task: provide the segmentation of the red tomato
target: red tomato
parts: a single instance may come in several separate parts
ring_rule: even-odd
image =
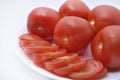
[[[72,62],[73,62],[79,59],[79,58],[78,54],[74,54],[70,56],[71,55],[69,55],[61,57],[58,58],[51,61],[49,61],[45,62],[45,68],[48,70],[54,70],[68,65]]]
[[[100,72],[92,76],[95,78],[99,78],[103,76],[104,74],[104,77],[107,71],[107,68],[104,67]]]
[[[90,23],[91,24],[94,31],[97,32],[101,30],[103,28],[109,25],[120,25],[120,11],[116,8],[112,6],[108,5],[101,5],[94,8],[94,9],[90,11],[88,15],[88,19]]]
[[[24,34],[19,37],[20,40],[25,40],[36,41],[40,41],[44,40],[40,37],[34,34],[28,33],[26,34]]]
[[[66,2],[62,4],[59,10],[59,13],[63,16],[76,16],[81,17],[87,19],[88,15],[89,10],[90,11],[86,4],[80,0],[67,0]]]
[[[25,47],[26,46],[41,46],[39,45],[44,46],[51,46],[51,44],[47,41],[34,41],[24,40],[20,40],[20,45]]]
[[[82,51],[88,44],[92,38],[93,34],[92,30],[88,21],[84,19],[78,17],[72,16],[69,16],[65,17],[58,21],[58,22],[55,27],[54,34],[54,42],[62,48],[66,49],[70,52],[82,52]]]
[[[43,62],[52,60],[57,58],[60,57],[67,55],[67,53],[65,49],[60,49],[54,52],[47,52],[37,53],[33,54],[33,60],[35,64],[43,63]]]
[[[54,72],[59,75],[62,76],[64,76],[76,71],[77,71],[84,67],[86,63],[86,61],[83,57],[79,57],[79,59],[70,63],[69,65],[56,69],[54,69]]]
[[[120,68],[120,61],[119,63],[120,59],[120,26],[116,25],[110,25],[112,26],[108,26],[99,32],[95,37],[92,42],[92,48],[91,46],[93,56],[94,58],[99,60],[108,68]]]
[[[73,79],[79,79],[77,80],[84,79],[88,79],[86,80],[91,79],[93,79],[97,77],[93,75],[99,74],[100,74],[100,73],[103,69],[104,68],[101,62],[99,61],[94,60],[92,59],[88,59],[85,66],[83,68],[76,72],[70,73],[69,76],[70,77]]]
[[[55,25],[60,18],[60,17],[59,13],[52,9],[44,7],[37,7],[39,8],[34,8],[36,9],[32,10],[28,17],[27,26],[29,32],[40,36],[41,37],[48,40],[52,40],[51,39],[53,35],[53,32]]]
[[[28,33],[29,34],[24,34],[19,37],[20,41],[19,44],[20,46],[30,59],[32,59],[33,55],[33,52],[37,51],[35,50],[37,49],[30,48],[34,46],[34,47],[39,46],[51,46],[51,44],[47,41],[46,41],[40,37],[36,35]]]

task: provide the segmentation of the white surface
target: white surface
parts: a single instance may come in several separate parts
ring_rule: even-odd
[[[27,16],[30,11],[34,8],[38,7],[39,6],[45,6],[53,8],[57,10],[58,10],[59,6],[66,0],[0,0],[0,80],[54,80],[40,74],[33,70],[29,67],[24,64],[16,55],[16,54],[18,50],[17,45],[16,47],[16,42],[18,34],[23,28],[26,30],[26,26],[25,28]],[[120,8],[120,1],[118,0],[83,0],[91,9],[97,5],[102,4],[109,4],[114,6]],[[106,78],[102,79],[105,80],[120,80],[119,75],[120,75],[120,71],[117,72],[109,73]]]

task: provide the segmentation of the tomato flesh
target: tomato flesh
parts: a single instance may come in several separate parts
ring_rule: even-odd
[[[54,72],[58,75],[63,76],[67,75],[71,73],[79,70],[85,65],[86,61],[85,59],[79,56],[79,59],[70,63],[69,65],[56,69],[54,69]]]
[[[103,68],[103,66],[101,62],[91,59],[88,59],[85,66],[83,68],[76,72],[70,73],[69,76],[70,77],[73,79],[92,79],[90,78],[94,79],[94,75],[98,74]]]

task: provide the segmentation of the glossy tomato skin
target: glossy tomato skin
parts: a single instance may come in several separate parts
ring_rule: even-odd
[[[91,48],[92,50],[92,54],[94,58],[99,60],[108,68],[120,68],[120,61],[119,63],[120,59],[120,26],[116,25],[110,25],[112,26],[108,26],[99,32],[95,37],[92,42]]]
[[[60,14],[63,16],[76,16],[87,19],[88,15],[89,10],[90,11],[88,7],[83,1],[79,0],[67,0],[66,2],[62,4],[59,10]]]
[[[67,51],[70,52],[82,52],[83,50],[87,45],[92,38],[93,34],[92,30],[88,21],[82,18],[77,17],[73,16],[67,16],[63,18],[59,21],[58,22],[56,25],[54,32],[54,42],[62,48],[69,50]]]
[[[40,36],[41,37],[47,40],[51,40],[53,35],[53,31],[56,23],[60,18],[60,17],[59,13],[54,10],[50,8],[42,7],[37,7],[39,8],[34,8],[36,9],[32,10],[28,17],[27,24],[27,28],[29,32]]]
[[[120,13],[119,9],[116,8],[112,6],[108,5],[99,5],[101,6],[97,6],[89,12],[88,17],[88,19],[90,23],[91,24],[94,31],[97,32],[104,28],[105,27],[109,25],[120,25]]]

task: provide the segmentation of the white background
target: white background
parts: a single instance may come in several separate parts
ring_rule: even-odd
[[[16,45],[16,43],[15,43],[17,39],[19,31],[24,27],[26,30],[26,22],[27,16],[31,10],[39,6],[45,6],[50,7],[56,10],[58,10],[58,9],[60,6],[65,0],[0,0],[0,80],[54,80],[37,73],[29,68],[29,67],[24,64],[23,63],[16,55],[17,50]],[[120,0],[83,0],[90,8],[91,9],[95,7],[96,5],[105,4],[109,4],[114,6],[118,8],[120,8]],[[120,75],[120,72],[116,72],[113,76],[108,76],[110,77],[103,80],[120,80],[120,78],[117,76]]]

